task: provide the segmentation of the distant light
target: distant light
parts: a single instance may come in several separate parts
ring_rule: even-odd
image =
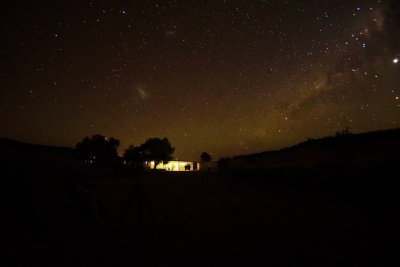
[[[393,63],[397,64],[399,61],[399,59],[398,58],[394,58],[393,61]]]

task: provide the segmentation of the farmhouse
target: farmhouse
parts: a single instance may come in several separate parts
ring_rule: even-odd
[[[160,169],[168,171],[198,171],[200,168],[200,163],[192,161],[191,161],[172,160],[165,164],[161,163],[159,163],[156,167],[156,169]],[[153,160],[148,162],[146,160],[145,164],[147,167],[153,169],[155,164]]]

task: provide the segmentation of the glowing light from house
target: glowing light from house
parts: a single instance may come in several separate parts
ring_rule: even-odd
[[[191,170],[189,171],[199,170],[199,166],[196,162],[188,161],[179,161],[173,160],[175,161],[169,161],[169,162],[165,164],[161,162],[162,163],[157,164],[156,169],[170,171],[186,171]],[[145,165],[152,169],[154,169],[155,162],[153,161],[149,161],[151,162],[145,162]]]

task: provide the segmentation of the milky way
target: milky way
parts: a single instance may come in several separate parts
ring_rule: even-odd
[[[210,1],[64,1],[41,1],[22,3],[7,1],[2,5],[0,32],[2,39],[0,46],[0,136],[34,143],[73,146],[85,136],[99,133],[106,136],[112,136],[121,140],[120,153],[130,144],[139,145],[150,137],[167,137],[176,148],[174,156],[181,159],[197,159],[204,150],[216,158],[282,148],[307,139],[331,135],[348,127],[355,133],[400,127],[400,5],[393,1],[244,1]]]

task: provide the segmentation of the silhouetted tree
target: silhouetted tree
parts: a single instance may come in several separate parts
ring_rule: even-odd
[[[142,150],[143,158],[144,160],[153,161],[155,162],[154,169],[155,169],[157,165],[161,162],[165,164],[172,160],[172,155],[174,152],[175,148],[172,147],[168,139],[166,138],[161,139],[159,138],[149,138],[145,143],[140,146],[141,152]]]
[[[136,147],[132,145],[127,149],[126,149],[124,154],[123,157],[127,164],[135,167],[142,166],[142,164],[144,160],[143,152],[141,148],[142,147]]]
[[[202,162],[208,162],[212,160],[212,158],[207,152],[203,152],[200,157]]]
[[[94,135],[91,137],[85,137],[82,142],[77,143],[76,148],[78,152],[81,159],[93,164],[100,165],[106,165],[111,164],[116,162],[118,156],[117,154],[117,150],[120,144],[120,141],[114,138],[107,138],[101,135]]]

